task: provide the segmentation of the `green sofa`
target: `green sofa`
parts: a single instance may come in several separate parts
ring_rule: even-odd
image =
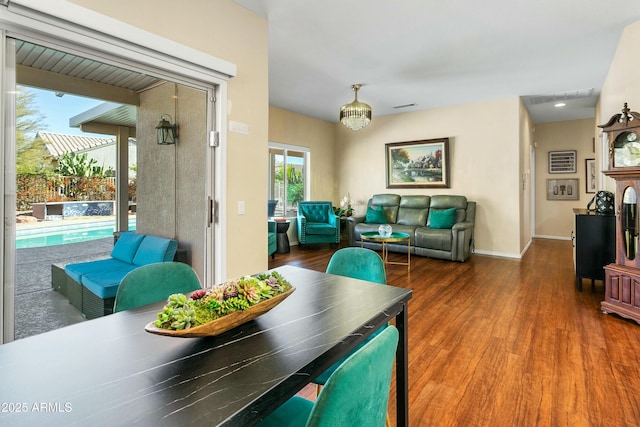
[[[372,211],[381,210],[385,221],[392,226],[393,232],[404,232],[410,234],[411,254],[453,261],[464,262],[472,252],[473,246],[476,203],[467,200],[465,196],[455,195],[416,195],[376,194],[368,202],[369,222],[366,216],[352,216],[348,220],[349,245],[354,246],[362,246],[380,251],[382,244],[369,241],[362,242],[360,233],[377,231],[382,221],[372,221],[376,215]],[[405,242],[387,244],[389,251],[407,253],[407,247]]]

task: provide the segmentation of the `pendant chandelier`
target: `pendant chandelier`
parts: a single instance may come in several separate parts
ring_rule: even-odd
[[[343,105],[340,110],[340,122],[345,126],[353,131],[357,131],[365,127],[370,123],[372,115],[371,107],[368,104],[358,101],[358,91],[362,85],[358,84],[355,84],[351,86],[355,94],[355,98],[353,102]]]

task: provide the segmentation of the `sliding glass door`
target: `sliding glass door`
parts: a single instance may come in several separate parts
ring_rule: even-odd
[[[147,234],[157,234],[176,239],[191,251],[186,258],[206,284],[215,276],[216,223],[212,223],[207,200],[216,200],[216,164],[222,161],[209,142],[211,132],[217,129],[219,113],[216,107],[216,97],[223,93],[217,85],[192,79],[131,60],[131,68],[109,63],[102,52],[100,61],[88,48],[73,45],[73,41],[50,43],[31,40],[28,32],[21,37],[3,35],[2,109],[3,149],[2,153],[4,200],[2,206],[4,216],[2,270],[3,279],[1,311],[3,343],[84,320],[80,311],[75,312],[64,296],[52,289],[52,273],[64,268],[64,264],[109,255],[113,240],[112,235],[92,243],[76,242],[70,245],[45,244],[27,248],[16,248],[17,220],[22,230],[41,230],[90,224],[82,233],[86,237],[97,232],[97,223],[107,217],[118,218],[112,231],[136,228]],[[64,117],[74,128],[52,135],[44,125],[38,134],[21,134],[20,124],[36,122],[37,108],[24,109],[24,95],[30,88],[50,93],[63,99],[78,95],[96,102],[94,107],[64,112]],[[178,144],[167,146],[157,144],[155,127],[165,113],[179,126]],[[113,212],[101,211],[93,218],[84,211],[75,215],[65,207],[76,202],[82,205],[112,202]],[[42,183],[42,201],[30,200],[36,184],[20,185],[18,170],[42,174],[40,180],[28,181]],[[36,214],[33,205],[44,204],[42,213]],[[30,162],[25,162],[24,147],[29,148]],[[82,185],[61,184],[67,181]],[[62,177],[62,170],[70,176]]]

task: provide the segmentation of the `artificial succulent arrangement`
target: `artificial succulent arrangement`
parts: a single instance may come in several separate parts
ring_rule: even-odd
[[[215,286],[209,290],[201,289],[192,292],[188,298],[185,294],[174,294],[169,297],[166,304],[155,322],[155,327],[171,330],[182,330],[208,323],[231,313],[245,310],[261,302],[283,293],[291,289],[291,284],[278,272],[273,271],[255,276],[246,276]]]

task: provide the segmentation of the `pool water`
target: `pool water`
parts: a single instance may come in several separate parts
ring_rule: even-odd
[[[82,227],[74,226],[71,227],[67,226],[53,227],[41,229],[23,230],[18,231],[16,237],[16,249],[40,247],[82,242],[105,238],[109,237],[113,237],[114,227],[113,222],[109,225],[91,225]],[[135,231],[135,224],[129,224],[129,231]]]

